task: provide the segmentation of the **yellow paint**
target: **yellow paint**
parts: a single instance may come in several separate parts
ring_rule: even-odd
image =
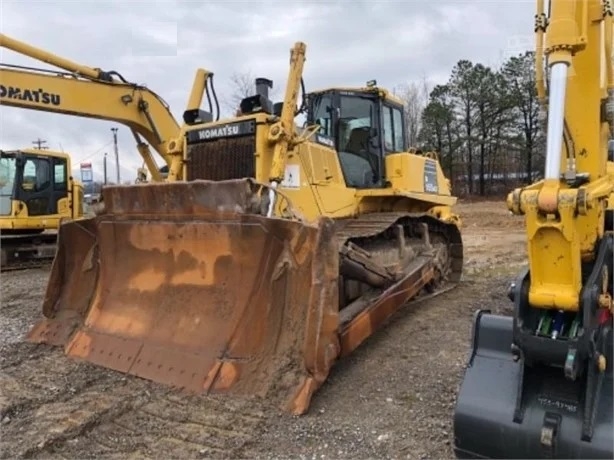
[[[57,214],[31,216],[33,215],[29,215],[27,203],[13,199],[11,201],[11,212],[7,215],[0,215],[0,230],[4,229],[21,230],[32,230],[36,229],[51,230],[59,228],[61,221],[68,219],[79,219],[83,218],[83,186],[72,178],[71,171],[71,160],[68,154],[61,152],[49,150],[27,149],[20,149],[19,152],[50,158],[60,158],[66,161],[66,170],[68,174],[67,183],[67,190],[63,198],[57,202]],[[50,172],[53,174],[53,167]],[[55,193],[50,190],[50,194]]]
[[[602,35],[611,40],[611,18],[603,16],[601,0],[582,0],[575,2],[556,0],[551,2],[551,17],[546,31],[545,52],[549,57],[549,63],[565,62],[570,64],[567,82],[564,117],[569,129],[577,174],[588,174],[588,182],[573,189],[563,180],[545,180],[511,192],[506,203],[512,212],[525,215],[531,280],[528,300],[533,306],[575,311],[579,308],[582,285],[582,262],[594,259],[597,242],[604,234],[604,214],[606,208],[614,209],[614,164],[606,160],[609,126],[606,120],[601,118],[601,107],[605,100],[608,88],[614,88],[610,58],[604,60],[607,64],[605,82],[601,81],[601,62],[604,51],[601,46]],[[564,142],[561,154],[561,175],[568,169],[567,152]],[[538,65],[537,78],[539,96],[543,97],[543,74]],[[543,30],[537,30],[537,44],[543,43]],[[543,12],[542,0],[538,0],[538,13]],[[604,50],[611,53],[611,45]],[[601,29],[605,22],[605,34]]]

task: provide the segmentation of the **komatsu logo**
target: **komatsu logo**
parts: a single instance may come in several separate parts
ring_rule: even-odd
[[[225,126],[207,129],[205,129],[198,131],[198,136],[200,140],[206,140],[215,138],[235,136],[240,134],[239,125],[227,125]]]
[[[187,136],[188,143],[196,143],[217,140],[215,139],[220,139],[236,137],[252,134],[255,132],[255,122],[253,120],[231,123],[188,131]]]
[[[46,105],[50,105],[59,106],[61,103],[61,95],[47,92],[41,88],[37,89],[26,89],[14,86],[10,86],[0,85],[0,99],[9,99],[30,102],[38,103]]]

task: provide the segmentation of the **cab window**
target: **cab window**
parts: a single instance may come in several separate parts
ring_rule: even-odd
[[[50,174],[50,167],[48,159],[36,158],[27,158],[24,164],[22,187],[23,190],[29,192],[38,192],[46,189],[51,185]]]
[[[395,150],[394,145],[393,128],[392,113],[390,107],[384,107],[383,119],[384,129],[384,144],[386,152],[391,152]]]
[[[10,215],[11,211],[11,202],[12,198],[16,172],[17,171],[16,158],[14,157],[0,157],[0,215]]]
[[[379,176],[380,150],[377,140],[379,133],[377,127],[377,103],[372,97],[348,96],[342,95],[340,99],[340,106],[338,126],[338,154],[340,163],[346,183],[349,187],[364,188],[371,188],[377,185]]]
[[[333,108],[332,97],[330,94],[320,96],[316,96],[316,100],[314,101],[313,118],[315,123],[320,125],[320,129],[318,133],[329,137],[333,137],[332,116]]]
[[[392,109],[393,119],[394,144],[395,150],[398,151],[403,151],[404,149],[403,123],[402,113],[400,109]]]
[[[404,150],[403,124],[402,113],[400,109],[385,105],[383,107],[384,148],[386,153],[400,152]]]
[[[64,159],[54,159],[54,190],[59,191],[67,191],[67,161]]]

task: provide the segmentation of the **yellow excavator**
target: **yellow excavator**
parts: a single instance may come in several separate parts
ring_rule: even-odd
[[[165,169],[170,180],[181,180],[183,157],[183,133],[165,101],[157,94],[144,86],[129,82],[117,71],[107,71],[82,65],[8,36],[0,33],[0,46],[25,56],[56,67],[63,70],[53,70],[0,63],[0,106],[6,106],[116,122],[129,128],[134,136],[138,150],[151,175],[151,180],[158,182],[165,179],[160,170]],[[202,69],[197,69],[192,91],[184,117],[184,124],[189,125],[201,122],[197,108],[201,103],[205,90],[211,114],[215,105],[219,117],[219,104],[212,84],[214,76]],[[151,148],[160,156],[164,163],[162,167],[158,166],[152,154]],[[211,86],[205,86],[209,80]]]
[[[83,215],[83,186],[72,178],[70,156],[62,152],[40,149],[20,149],[0,152],[0,270],[3,271],[34,267],[50,261],[55,256],[57,231],[61,222],[70,219],[80,219]]]
[[[435,154],[409,150],[402,103],[373,81],[360,88],[332,88],[306,93],[302,75],[307,46],[299,41],[292,49],[284,101],[275,105],[268,97],[272,81],[257,78],[254,95],[241,101],[240,113],[235,118],[213,121],[213,114],[200,109],[203,93],[208,93],[211,74],[199,69],[181,128],[170,127],[160,139],[148,138],[167,160],[168,173],[164,181],[104,187],[101,210],[96,217],[60,226],[58,245],[42,309],[45,317],[30,332],[27,340],[62,346],[67,355],[133,375],[198,392],[220,392],[275,397],[286,411],[297,414],[307,412],[313,392],[323,383],[336,360],[352,351],[410,300],[452,288],[461,277],[463,253],[459,218],[450,209],[456,202]],[[105,98],[108,116],[118,117],[117,102],[125,93],[127,106],[148,93],[113,81]],[[79,106],[70,92],[77,80],[58,80],[57,86],[48,85],[57,96],[56,112]],[[125,110],[133,125],[148,132],[168,115]],[[300,112],[306,114],[306,125],[297,129],[294,120]],[[42,88],[40,80],[22,83],[23,87]],[[103,82],[91,80],[82,87],[105,87]],[[100,117],[101,109],[92,105],[90,113]],[[62,62],[74,72],[78,66]]]
[[[20,54],[57,67],[63,70],[53,70],[0,63],[0,106],[5,106],[116,122],[127,126],[134,136],[140,153],[153,181],[163,181],[171,170],[174,179],[181,179],[182,145],[180,127],[164,101],[157,94],[141,85],[128,82],[118,72],[101,70],[79,64],[0,33],[0,46]],[[26,165],[35,165],[38,172],[58,161],[65,161],[70,175],[70,159],[64,154],[47,150],[21,150],[19,155],[15,152],[7,152],[2,161],[7,175],[2,186],[3,214],[0,218],[0,228],[2,232],[2,249],[0,263],[2,271],[37,266],[54,258],[56,245],[56,234],[59,218],[77,218],[83,214],[83,188],[70,177],[62,192],[72,198],[67,209],[63,200],[57,201],[59,189],[37,190],[35,194],[25,192],[14,173],[22,174],[16,164],[21,161]],[[213,77],[200,68],[196,73],[194,89],[190,100],[200,104],[206,81],[212,81]],[[207,96],[210,107],[218,100],[212,87]],[[153,157],[150,147],[163,159],[164,166],[159,167]],[[138,170],[137,182],[146,177],[145,171]],[[46,215],[36,214],[44,211],[33,208],[47,205]],[[60,208],[60,216],[56,215],[56,200]],[[188,110],[185,116],[196,116]],[[51,230],[43,232],[43,227]]]
[[[476,311],[470,357],[458,396],[454,418],[455,450],[458,458],[614,458],[613,389],[613,312],[614,238],[612,216],[614,209],[614,159],[608,145],[614,134],[614,81],[612,64],[613,4],[612,0],[551,0],[546,10],[543,0],[538,0],[535,29],[537,38],[536,56],[537,88],[540,99],[545,103],[544,54],[547,61],[547,138],[545,176],[543,180],[510,193],[506,202],[513,213],[525,216],[528,250],[528,266],[511,286],[509,296],[514,305],[513,316],[494,315],[487,311]]]

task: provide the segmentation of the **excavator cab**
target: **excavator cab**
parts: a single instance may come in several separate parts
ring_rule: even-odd
[[[15,262],[52,258],[55,254],[55,233],[40,235],[45,231],[58,229],[62,219],[78,217],[82,215],[82,187],[78,184],[74,184],[70,175],[70,160],[67,154],[46,150],[24,149],[20,150],[0,152],[0,231],[2,235],[1,262],[3,269]]]
[[[66,158],[39,152],[35,153],[24,151],[2,151],[0,155],[0,212],[2,216],[10,216],[14,219],[10,222],[3,218],[1,227],[7,232],[12,232],[44,230],[43,226],[31,228],[32,224],[25,217],[38,217],[43,216],[53,222],[48,228],[58,228],[58,219],[53,220],[53,216],[58,214],[62,205],[60,201],[68,197],[68,162]],[[15,220],[19,215],[21,220]]]

